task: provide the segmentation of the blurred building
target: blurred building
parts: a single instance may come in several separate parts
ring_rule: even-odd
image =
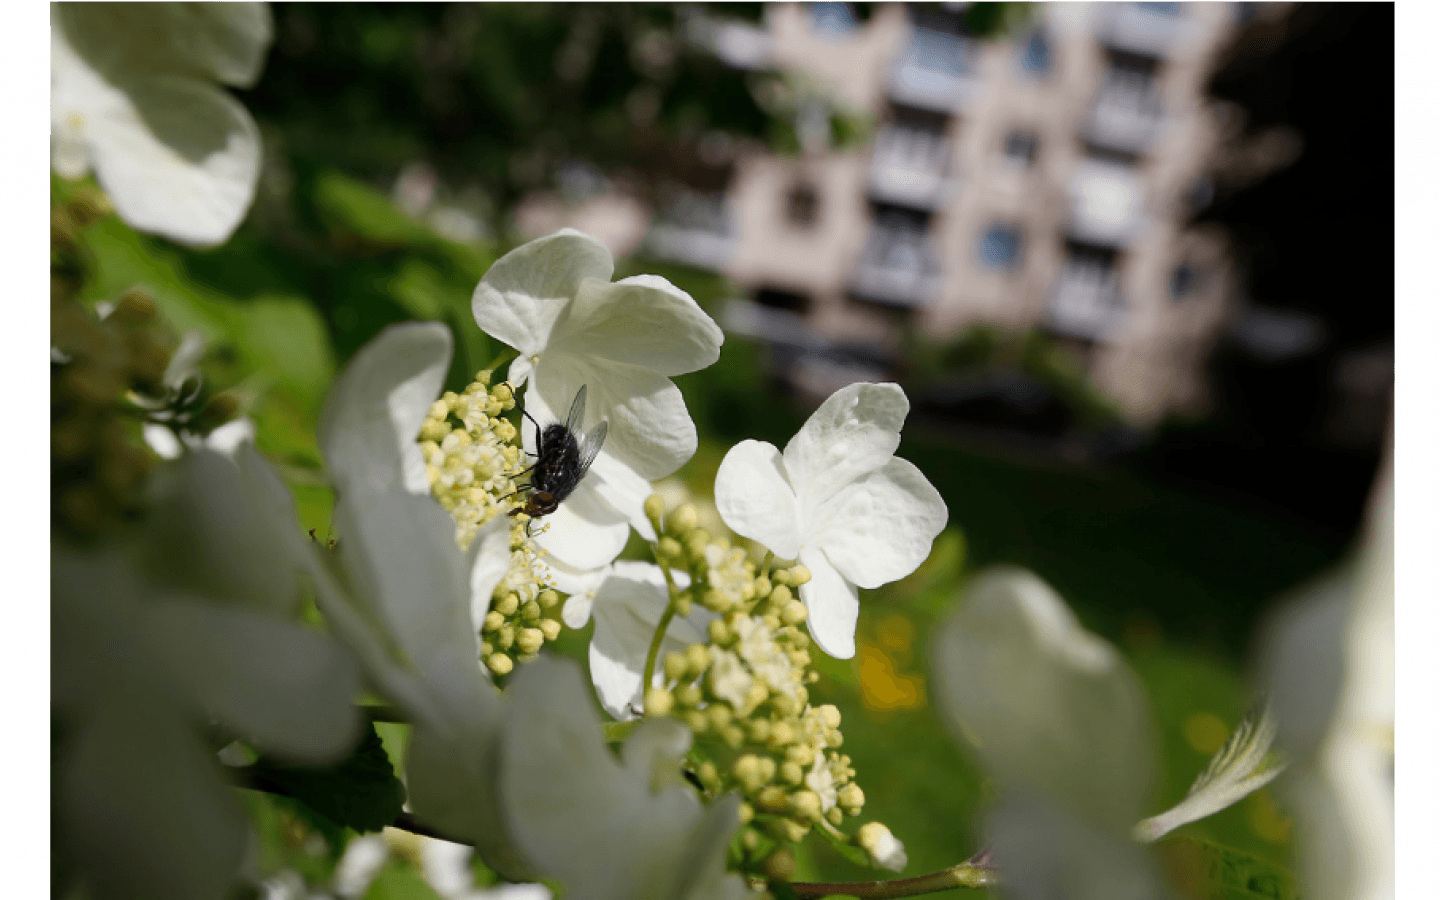
[[[1239,310],[1237,275],[1222,230],[1188,225],[1210,194],[1208,172],[1233,124],[1205,95],[1206,85],[1245,17],[1285,15],[1283,4],[1161,3],[1047,4],[1030,7],[1027,24],[999,39],[977,40],[964,27],[964,4],[913,6],[878,4],[865,22],[848,3],[811,3],[768,6],[763,26],[715,25],[703,37],[722,57],[741,67],[772,65],[794,75],[798,153],[784,156],[759,151],[717,152],[718,186],[674,194],[646,237],[650,252],[722,272],[747,289],[753,302],[734,305],[727,327],[773,342],[793,384],[819,396],[850,380],[891,376],[904,368],[899,351],[907,331],[942,341],[976,325],[1045,330],[1066,347],[1135,426],[1151,426],[1168,414],[1205,408],[1205,362],[1220,333]],[[827,102],[862,113],[874,122],[873,141],[834,150]]]

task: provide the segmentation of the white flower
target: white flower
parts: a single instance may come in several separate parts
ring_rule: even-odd
[[[899,431],[910,406],[898,385],[860,383],[845,387],[828,398],[787,445],[783,453],[767,443],[747,439],[730,450],[721,464],[715,483],[716,504],[725,523],[738,534],[763,544],[782,559],[797,559],[810,570],[812,578],[798,590],[809,611],[808,627],[822,650],[840,659],[853,657],[859,587],[874,588],[910,574],[925,558],[948,517],[943,499],[913,464],[893,456],[899,442]]]
[[[222,244],[240,223],[254,196],[262,157],[259,130],[243,106],[220,86],[249,87],[257,80],[273,32],[268,9],[257,3],[190,3],[90,4],[68,3],[52,5],[52,167],[63,176],[77,179],[93,168],[121,218],[133,227],[193,246]]]
[[[688,294],[658,276],[639,275],[611,283],[614,263],[605,246],[580,232],[567,229],[512,250],[493,265],[476,288],[472,304],[476,322],[485,332],[521,352],[509,369],[509,379],[516,387],[528,383],[524,407],[542,425],[562,421],[580,387],[587,387],[586,428],[607,420],[609,433],[588,475],[552,516],[538,542],[561,561],[580,569],[593,569],[612,561],[626,542],[629,526],[653,539],[642,505],[650,490],[649,482],[673,473],[695,453],[697,436],[681,394],[670,378],[711,365],[717,359],[724,334]],[[534,451],[533,427],[525,427],[526,449]]]
[[[562,615],[567,626],[581,629],[593,614],[595,627],[589,650],[590,674],[603,707],[615,718],[622,721],[637,718],[642,707],[641,683],[649,646],[670,598],[662,571],[654,564],[631,561],[620,561],[594,572],[581,573],[559,564],[552,566],[551,574],[557,589],[570,594]],[[667,652],[682,652],[692,643],[708,644],[706,629],[714,614],[696,605],[687,616],[675,616],[668,627],[657,658],[663,660]],[[689,587],[689,576],[682,572],[672,574],[679,589]],[[652,687],[663,684],[663,669],[657,664]]]
[[[626,740],[620,759],[614,758],[601,737],[601,725],[574,662],[541,657],[519,669],[507,691],[510,708],[502,758],[504,822],[520,849],[540,872],[559,881],[568,900],[741,900],[749,894],[741,877],[725,872],[726,849],[739,824],[739,798],[730,794],[702,807],[693,789],[684,781],[681,768],[691,735],[675,721],[647,720]]]
[[[940,630],[933,649],[937,709],[1003,788],[1002,802],[988,817],[989,838],[1008,889],[1018,897],[1139,898],[1161,896],[1154,863],[1128,836],[1144,809],[1155,775],[1154,738],[1147,702],[1138,679],[1111,645],[1083,628],[1061,598],[1039,578],[1024,570],[998,569],[977,577],[970,585],[959,608]]]
[[[337,496],[333,522],[340,541],[334,556],[317,548],[312,568],[318,602],[336,634],[358,653],[376,687],[410,713],[414,726],[407,754],[407,786],[411,806],[426,822],[474,843],[489,864],[509,877],[524,878],[529,872],[499,828],[494,768],[503,713],[500,696],[480,669],[478,627],[510,562],[508,519],[500,515],[481,528],[466,552],[456,547],[454,521],[431,496],[422,451],[415,439],[448,371],[452,339],[443,325],[425,323],[392,326],[358,352],[333,387],[321,417],[319,440]]]
[[[95,894],[184,898],[223,895],[236,873],[245,847],[246,817],[206,741],[214,727],[276,756],[313,764],[331,763],[353,745],[361,721],[352,702],[360,680],[349,653],[326,637],[296,622],[302,542],[287,491],[252,448],[242,447],[233,458],[203,448],[159,467],[152,477],[147,514],[128,546],[82,553],[57,540],[52,547],[52,711],[58,728],[55,799],[63,851]]]
[[[1374,487],[1365,535],[1356,561],[1289,605],[1276,620],[1265,646],[1265,673],[1279,724],[1278,744],[1294,758],[1290,769],[1275,785],[1280,800],[1296,817],[1297,862],[1305,896],[1321,900],[1378,900],[1395,896],[1395,661],[1394,500],[1393,461],[1386,461]]]

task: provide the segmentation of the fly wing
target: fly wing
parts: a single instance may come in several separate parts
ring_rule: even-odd
[[[587,386],[582,385],[577,392],[566,420],[565,429],[573,435],[578,435],[583,427]]]
[[[608,429],[608,422],[602,421],[595,428],[585,435],[580,445],[578,460],[579,464],[576,479],[577,483],[585,475],[604,442]]]

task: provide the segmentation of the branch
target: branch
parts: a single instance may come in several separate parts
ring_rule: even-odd
[[[820,898],[832,895],[848,895],[868,900],[876,898],[900,898],[958,888],[986,888],[998,886],[1000,878],[991,861],[988,847],[971,859],[941,871],[910,878],[881,881],[842,883],[811,883],[793,882],[788,885],[799,898]]]

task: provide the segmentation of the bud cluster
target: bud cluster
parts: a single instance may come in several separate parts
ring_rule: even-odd
[[[447,392],[434,402],[418,436],[433,494],[457,522],[456,541],[462,549],[468,548],[480,528],[498,516],[509,512],[523,466],[519,431],[501,415],[515,408],[514,392],[509,384],[490,385],[492,372],[484,369],[462,393]],[[507,675],[517,663],[533,658],[545,644],[560,636],[559,595],[548,587],[540,559],[542,552],[526,534],[523,515],[510,526],[511,565],[494,592],[489,612],[480,624],[481,660],[495,675]]]
[[[834,835],[847,816],[858,816],[865,802],[849,756],[837,751],[843,744],[840,711],[832,705],[810,705],[807,686],[819,678],[810,667],[810,638],[802,627],[808,613],[795,591],[811,577],[805,566],[759,570],[743,550],[697,526],[695,507],[684,503],[664,517],[663,500],[653,495],[645,506],[659,536],[655,551],[659,564],[689,573],[691,588],[677,597],[677,612],[684,615],[695,602],[717,615],[708,624],[709,642],[667,654],[663,661],[664,687],[652,687],[645,693],[645,715],[671,715],[686,723],[709,757],[694,770],[699,782],[711,796],[737,790],[743,798],[741,846],[747,858],[770,877],[782,877],[790,852],[785,845],[800,841],[817,825]]]

